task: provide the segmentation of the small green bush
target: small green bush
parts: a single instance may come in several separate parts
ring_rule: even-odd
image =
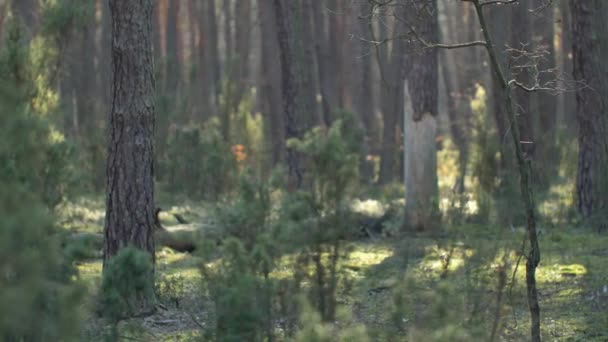
[[[123,318],[138,314],[146,313],[141,310],[147,311],[153,306],[154,298],[154,287],[150,279],[153,275],[153,266],[150,254],[133,247],[127,247],[119,251],[107,264],[104,269],[100,291],[100,304],[103,315],[111,321],[116,322]]]
[[[206,199],[215,200],[235,187],[238,173],[237,162],[229,146],[220,135],[217,123],[211,121],[203,128],[198,127],[178,128],[174,129],[169,138],[168,149],[166,159],[161,160],[161,167],[167,174],[167,191],[174,193],[184,193],[195,199]]]

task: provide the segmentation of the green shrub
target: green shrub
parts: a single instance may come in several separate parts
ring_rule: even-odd
[[[176,128],[170,135],[166,159],[161,161],[161,166],[167,174],[167,190],[174,193],[184,193],[195,199],[208,199],[215,200],[234,188],[238,173],[237,162],[229,146],[222,138],[215,122],[211,121],[204,127]]]
[[[38,88],[34,81],[38,77],[30,61],[30,47],[26,45],[21,27],[14,19],[8,18],[5,46],[0,53],[0,132],[3,138],[0,143],[0,232],[0,316],[0,341],[77,341],[79,333],[80,302],[84,293],[83,288],[75,279],[77,275],[71,264],[71,260],[61,251],[61,241],[49,209],[59,201],[64,191],[62,173],[64,162],[62,148],[42,112],[37,110]]]
[[[37,199],[22,187],[5,182],[6,178],[0,176],[2,192],[0,194],[0,277],[0,341],[71,341],[77,339],[79,332],[80,302],[84,293],[84,288],[73,280],[75,273],[68,260],[64,259],[60,247],[60,242],[55,230],[52,219],[48,212]]]
[[[150,279],[153,275],[153,266],[150,254],[133,247],[122,248],[113,258],[111,258],[104,269],[100,291],[100,302],[102,314],[114,323],[123,318],[142,313],[142,309],[147,311],[151,305],[150,301],[154,299],[154,288]],[[146,307],[141,307],[142,302],[147,303]]]

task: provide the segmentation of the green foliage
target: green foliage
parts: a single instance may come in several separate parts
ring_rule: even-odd
[[[176,275],[165,275],[161,277],[157,281],[155,285],[155,289],[156,297],[160,300],[168,300],[174,304],[177,309],[180,305],[180,298],[184,295],[186,291],[185,286],[185,280],[183,276],[178,274]]]
[[[25,186],[33,193],[37,193],[47,206],[54,207],[61,202],[70,184],[70,168],[68,161],[71,156],[71,148],[61,133],[54,129],[46,115],[54,105],[51,97],[41,84],[45,78],[30,60],[30,55],[35,55],[35,49],[26,46],[21,26],[13,19],[7,24],[8,36],[5,47],[0,53],[0,89],[4,109],[8,114],[0,116],[1,132],[4,138],[0,148],[0,160],[6,173]]]
[[[273,312],[271,301],[273,282],[269,279],[270,259],[267,248],[271,246],[260,243],[253,251],[248,251],[240,240],[233,238],[228,238],[221,250],[223,257],[215,267],[211,267],[204,265],[201,269],[205,283],[215,305],[215,328],[213,333],[215,341],[262,341],[264,335],[273,336],[272,324]]]
[[[41,30],[43,35],[54,37],[56,39],[67,37],[75,30],[85,25],[94,19],[95,4],[94,0],[47,0],[41,2]]]
[[[181,129],[177,128],[173,131],[169,141],[168,151],[166,159],[161,162],[168,175],[168,182],[167,186],[171,192],[184,193],[196,199],[210,199],[214,200],[234,188],[238,170],[236,159],[228,145],[224,141],[219,132],[216,122],[212,120],[203,128],[194,127]]]
[[[323,128],[316,128],[306,133],[303,140],[294,139],[288,142],[290,147],[303,154],[307,161],[307,174],[311,177],[304,182],[310,185],[310,192],[300,191],[289,195],[282,209],[281,220],[286,225],[288,234],[301,250],[298,266],[302,269],[295,271],[308,278],[310,285],[310,297],[325,322],[333,321],[337,310],[337,294],[338,288],[343,279],[339,262],[348,252],[341,240],[352,235],[355,226],[350,208],[350,195],[354,193],[358,177],[358,153],[345,129],[350,121],[346,118],[338,120],[327,130]],[[315,269],[312,273],[308,272],[309,264]]]
[[[154,302],[154,289],[150,279],[153,275],[153,266],[150,254],[133,247],[128,247],[120,250],[105,266],[100,291],[100,304],[102,313],[111,321],[115,322],[122,318],[142,313],[141,310],[146,310],[150,307],[141,307],[142,302],[149,305]]]
[[[244,243],[248,249],[252,249],[258,242],[257,240],[270,232],[271,196],[271,180],[263,182],[258,179],[251,170],[246,170],[239,179],[238,198],[232,203],[221,203],[216,208],[219,224],[222,228],[222,232],[227,236],[237,238]]]
[[[246,170],[240,178],[238,196],[233,203],[226,203],[218,206],[217,211],[218,223],[222,227],[225,240],[219,251],[222,258],[216,266],[205,266],[201,269],[206,286],[215,305],[216,313],[216,322],[213,334],[218,341],[261,341],[264,336],[273,336],[272,320],[275,314],[272,302],[275,285],[269,275],[278,257],[279,247],[273,233],[274,228],[271,222],[271,191],[275,178],[263,181],[257,178],[251,170]],[[204,252],[212,257],[214,248],[208,242]]]
[[[0,176],[2,191],[0,195],[0,267],[2,271],[0,277],[0,339],[4,341],[67,341],[76,340],[79,332],[79,307],[84,288],[73,281],[74,272],[68,260],[64,259],[51,217],[35,196],[17,183],[12,183],[6,178]]]
[[[357,324],[347,325],[352,319],[346,311],[341,312],[340,322],[346,326],[342,326],[325,323],[321,320],[321,316],[314,309],[306,300],[302,300],[302,312],[299,321],[300,327],[293,340],[295,342],[331,342],[335,341],[342,342],[366,342],[370,340],[363,325]]]
[[[64,146],[58,134],[49,128],[45,117],[37,109],[37,77],[29,61],[30,49],[25,42],[22,28],[14,19],[8,19],[5,46],[0,53],[0,132],[3,137],[0,148],[0,269],[0,339],[4,341],[71,341],[77,339],[79,332],[79,306],[84,290],[74,279],[76,275],[71,265],[71,260],[60,250],[61,241],[48,208],[56,205],[63,195],[64,185],[61,175],[64,165]]]

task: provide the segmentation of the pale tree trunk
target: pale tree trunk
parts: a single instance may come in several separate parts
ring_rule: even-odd
[[[438,108],[438,49],[415,51],[411,54],[412,64],[407,74],[409,93],[413,109],[408,111],[404,125],[405,139],[405,155],[406,221],[408,226],[417,230],[427,230],[431,229],[438,212],[437,162],[436,145],[437,120]],[[434,42],[438,40],[439,31],[437,13],[437,0],[429,0],[423,5],[413,5],[409,7],[414,13],[427,13],[415,24],[419,35],[429,41]],[[432,6],[435,11],[426,11],[427,6]]]
[[[425,230],[430,229],[437,204],[432,202],[438,196],[437,177],[437,165],[436,148],[437,120],[435,116],[428,114],[424,115],[421,120],[414,120],[414,111],[411,106],[405,106],[404,111],[404,174],[406,194],[407,222],[408,226],[418,230]],[[406,104],[412,102],[409,98],[409,85],[406,85],[404,92]]]
[[[571,0],[570,5],[572,15],[574,78],[586,86],[580,88],[576,94],[579,150],[577,181],[576,187],[578,210],[584,218],[596,218],[600,228],[605,228],[608,224],[605,216],[608,203],[608,182],[606,178],[608,171],[608,69],[606,62],[608,55],[608,26],[605,21],[608,14],[608,3],[603,0],[577,1]]]
[[[106,218],[104,230],[104,265],[123,248],[131,246],[149,253],[154,261],[154,241],[153,237],[154,217],[154,110],[154,84],[152,44],[152,22],[153,0],[110,0],[110,9],[112,17],[112,35],[113,93],[112,108],[108,123],[109,133],[107,166],[106,201]],[[150,298],[138,298],[138,305],[143,313],[152,309]],[[152,275],[149,281],[153,282]]]

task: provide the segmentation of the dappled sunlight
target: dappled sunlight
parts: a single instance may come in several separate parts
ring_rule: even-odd
[[[354,199],[351,204],[351,208],[354,212],[363,214],[367,216],[374,217],[379,217],[383,215],[387,209],[387,205],[378,200],[372,199],[361,200],[359,199]]]
[[[64,202],[58,206],[57,211],[60,224],[63,228],[80,232],[100,232],[103,227],[103,223],[105,215],[105,210],[103,201],[99,198],[80,198],[76,200],[68,202]]]

